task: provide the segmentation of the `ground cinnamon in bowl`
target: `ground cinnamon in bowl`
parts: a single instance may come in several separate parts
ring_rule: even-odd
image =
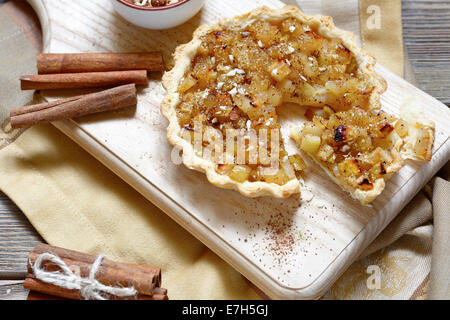
[[[161,7],[169,5],[174,4],[181,1],[182,0],[125,0],[128,2],[132,4],[141,6],[146,7]]]
[[[112,0],[115,11],[124,19],[137,26],[153,30],[162,30],[172,28],[181,25],[190,19],[201,10],[206,0]]]

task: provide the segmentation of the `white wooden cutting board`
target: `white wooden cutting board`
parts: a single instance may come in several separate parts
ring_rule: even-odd
[[[265,197],[256,199],[245,198],[236,192],[217,188],[208,183],[204,175],[171,162],[171,148],[166,138],[166,121],[160,114],[159,106],[164,94],[160,81],[161,74],[154,74],[149,86],[139,91],[139,102],[136,109],[86,117],[81,120],[58,122],[54,125],[73,139],[204,243],[270,296],[274,298],[317,298],[327,290],[338,277],[410,200],[430,178],[450,158],[450,112],[446,106],[381,67],[377,65],[377,71],[389,82],[389,88],[382,98],[384,110],[398,114],[399,106],[407,96],[414,96],[436,123],[436,140],[432,162],[424,164],[410,162],[390,180],[384,193],[369,207],[361,206],[338,188],[318,167],[311,163],[304,180],[311,192],[305,192],[302,197],[295,196],[282,200]],[[215,23],[219,18],[244,13],[262,5],[277,8],[283,6],[282,2],[270,0],[207,0],[204,9],[189,22],[177,28],[164,31],[150,31],[135,27],[114,14],[111,2],[106,0],[76,1],[68,0],[29,0],[39,15],[44,32],[44,52],[66,52],[135,51],[163,50],[167,61],[177,45],[190,41],[192,33],[199,24]],[[282,111],[288,125],[301,123],[302,112],[286,107]],[[73,91],[41,92],[43,99],[51,99],[80,93]]]

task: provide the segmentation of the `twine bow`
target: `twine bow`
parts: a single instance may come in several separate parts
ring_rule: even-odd
[[[137,292],[133,286],[129,287],[120,287],[106,286],[95,279],[95,275],[105,256],[103,255],[99,255],[94,262],[91,268],[88,278],[84,278],[72,272],[68,266],[56,255],[49,253],[42,253],[36,260],[34,265],[32,267],[35,277],[40,280],[47,283],[71,290],[78,290],[83,298],[87,300],[108,300],[102,296],[101,293],[105,293],[120,297],[136,296]],[[61,271],[48,271],[43,269],[42,265],[44,261],[49,261],[59,267]]]

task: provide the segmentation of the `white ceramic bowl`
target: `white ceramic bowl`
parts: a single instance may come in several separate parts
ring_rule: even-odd
[[[144,28],[156,30],[168,29],[182,24],[191,18],[202,8],[205,0],[182,0],[179,2],[169,5],[161,7],[145,7],[133,4],[124,0],[112,0],[116,12],[129,22]]]

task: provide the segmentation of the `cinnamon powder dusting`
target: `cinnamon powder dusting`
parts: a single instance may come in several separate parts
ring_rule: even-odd
[[[334,215],[334,205],[316,196],[307,188],[302,196],[288,198],[282,200],[261,198],[257,201],[251,200],[251,209],[241,207],[234,209],[232,223],[228,225],[221,225],[223,229],[227,229],[232,225],[232,235],[241,248],[246,248],[257,264],[281,283],[288,286],[295,285],[300,274],[308,278],[312,278],[316,275],[312,272],[305,272],[310,269],[307,266],[312,259],[317,260],[320,253],[322,257],[327,254],[333,255],[332,250],[323,239],[329,238],[331,242],[336,240],[325,230],[316,230],[310,223],[326,223],[330,216]]]
[[[287,256],[294,253],[294,250],[296,243],[299,239],[298,232],[293,228],[293,224],[292,220],[288,219],[284,216],[282,212],[276,212],[271,214],[264,229],[264,235],[265,249],[271,254],[275,257],[278,264],[285,262]]]

